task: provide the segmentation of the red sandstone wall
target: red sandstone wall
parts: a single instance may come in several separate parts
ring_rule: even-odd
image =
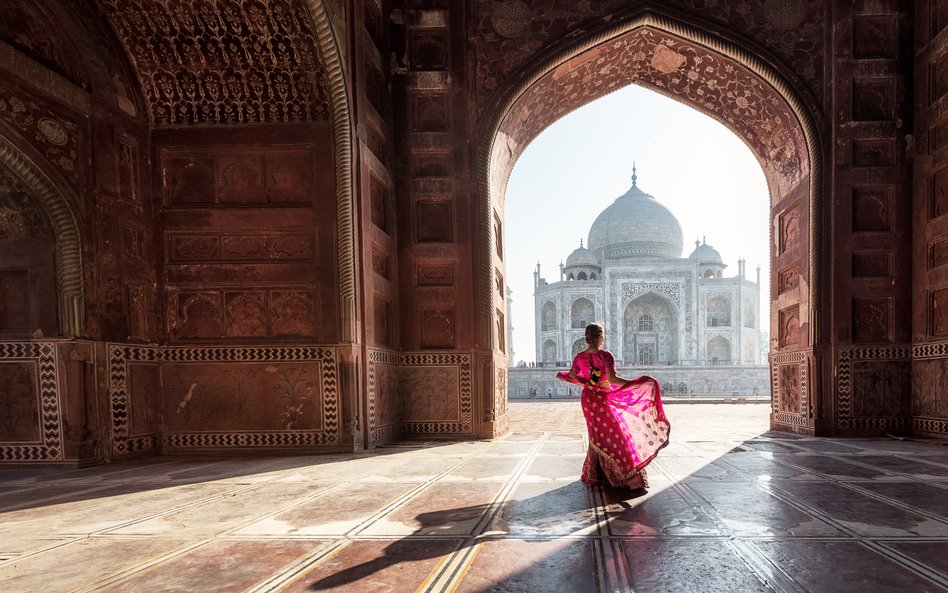
[[[913,249],[912,382],[912,427],[916,432],[943,435],[948,434],[948,4],[934,0],[926,0],[918,3],[915,21],[915,115],[913,229],[915,234]]]

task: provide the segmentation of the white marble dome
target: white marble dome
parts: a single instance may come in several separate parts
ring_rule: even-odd
[[[718,251],[706,243],[698,243],[696,240],[696,247],[689,257],[692,260],[696,260],[700,263],[704,263],[723,264],[723,259]]]
[[[618,198],[597,217],[589,232],[588,245],[589,250],[600,259],[610,259],[632,257],[681,258],[683,243],[681,226],[673,214],[653,197],[639,189],[633,175],[633,184],[629,191]]]
[[[576,249],[567,257],[565,266],[568,268],[570,267],[579,266],[600,267],[599,261],[593,253],[581,245]]]

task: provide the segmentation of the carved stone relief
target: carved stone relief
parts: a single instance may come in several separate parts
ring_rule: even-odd
[[[797,346],[801,344],[800,335],[800,329],[799,306],[794,306],[780,311],[778,316],[779,324],[779,332],[778,343],[780,347]]]
[[[271,149],[249,150],[220,148],[209,154],[202,154],[198,151],[190,151],[185,157],[169,151],[162,154],[163,181],[166,204],[176,206],[261,204],[293,204],[313,201],[313,182],[312,155],[305,149]]]
[[[454,268],[455,264],[452,262],[419,264],[417,271],[417,284],[420,286],[454,286]]]
[[[442,151],[433,152],[431,151],[413,151],[411,158],[411,173],[413,177],[436,178],[450,177],[454,171],[453,164],[450,153]]]
[[[853,165],[856,167],[879,167],[892,166],[895,161],[895,143],[894,139],[864,139],[858,138],[853,140]]]
[[[941,288],[931,292],[931,298],[930,313],[931,323],[931,331],[932,335],[937,336],[948,335],[948,288]]]
[[[412,129],[416,132],[447,132],[450,126],[448,100],[446,95],[440,94],[415,95],[411,100],[412,122]]]
[[[196,6],[193,0],[98,0],[98,4],[125,47],[138,73],[154,124],[159,127],[187,124],[232,124],[316,121],[329,119],[329,102],[310,14],[304,2],[292,0],[264,4],[229,2]]]
[[[801,410],[799,371],[798,365],[790,364],[779,366],[779,408],[781,411],[799,414]]]
[[[423,310],[421,317],[421,345],[426,348],[455,348],[455,309],[436,308]]]
[[[795,247],[799,244],[801,232],[801,223],[798,210],[799,206],[795,206],[780,215],[779,220],[779,254],[782,254]]]
[[[852,302],[852,333],[854,341],[890,341],[890,322],[891,316],[890,311],[892,303],[890,298],[854,298]]]
[[[798,261],[786,269],[781,271],[778,276],[778,294],[785,293],[798,287],[800,282],[800,265]]]
[[[853,218],[852,223],[854,232],[870,232],[891,230],[890,199],[892,187],[879,188],[875,187],[855,187],[853,191]]]
[[[82,132],[76,123],[62,114],[43,105],[40,100],[0,80],[0,120],[18,132],[24,140],[32,144],[63,176],[75,188],[82,186],[83,140]]]
[[[449,66],[448,35],[447,30],[443,28],[416,28],[411,30],[410,39],[410,66],[413,71],[440,71],[447,70]]]
[[[935,268],[944,265],[948,262],[948,239],[943,239],[933,242],[930,246],[929,268]]]
[[[453,242],[453,224],[452,203],[444,200],[418,200],[416,204],[416,237],[418,242]]]
[[[889,120],[894,117],[895,83],[891,78],[884,80],[854,80],[852,92],[853,96],[853,104],[852,111],[854,121],[880,121]]]
[[[852,257],[852,275],[855,277],[889,277],[892,273],[890,264],[891,258],[889,252],[853,252]]]
[[[932,218],[937,218],[948,213],[948,167],[943,167],[934,173],[932,177]]]
[[[852,417],[893,416],[905,415],[909,410],[910,392],[910,364],[906,361],[872,361],[861,360],[852,362]]]
[[[896,15],[858,15],[853,17],[853,58],[858,59],[889,58],[895,58],[898,50],[898,23]]]

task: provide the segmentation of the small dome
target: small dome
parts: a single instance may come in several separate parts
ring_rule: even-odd
[[[683,241],[681,227],[675,216],[652,196],[639,189],[636,184],[636,175],[633,173],[633,185],[626,193],[618,198],[597,217],[590,230],[588,244],[591,251],[602,258],[646,257],[673,258],[681,257]]]
[[[595,255],[583,246],[581,241],[580,247],[573,251],[566,260],[565,267],[583,266],[600,268],[600,264]]]
[[[700,263],[709,264],[723,264],[723,259],[717,250],[705,243],[700,243],[696,240],[695,245],[697,246],[688,258],[692,260],[696,260]]]

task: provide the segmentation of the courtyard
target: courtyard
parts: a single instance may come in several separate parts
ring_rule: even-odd
[[[643,497],[613,489],[588,489],[577,479],[584,456],[584,425],[577,401],[512,401],[510,434],[494,441],[455,442],[433,441],[402,442],[363,453],[318,456],[158,457],[84,469],[26,468],[0,470],[0,591],[7,593],[67,592],[277,591],[640,592],[948,592],[948,448],[935,441],[886,439],[830,440],[768,431],[768,404],[668,404],[665,409],[672,423],[671,443],[649,468],[652,488]]]

